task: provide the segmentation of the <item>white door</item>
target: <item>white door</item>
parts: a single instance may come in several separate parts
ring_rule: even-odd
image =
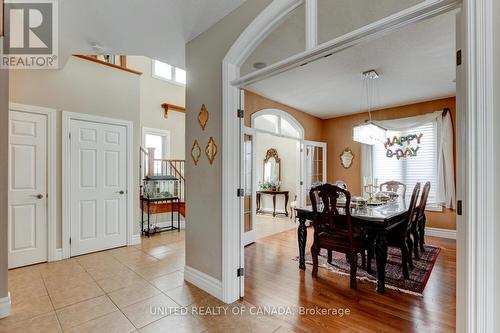
[[[256,133],[254,129],[246,127],[245,126],[243,132],[242,167],[243,179],[242,181],[244,193],[243,202],[243,234],[244,246],[248,245],[256,241],[256,160],[255,154],[256,138]]]
[[[70,177],[70,202],[71,256],[79,255],[102,250],[126,245],[127,226],[126,219],[127,206],[126,179],[127,165],[126,160],[127,140],[125,127],[101,123],[77,120],[71,120]]]
[[[47,236],[48,231],[47,206],[47,116],[45,115],[15,111],[9,111],[9,154],[8,159],[9,163],[8,222],[8,248],[9,258],[8,267],[13,268],[48,261]]]
[[[300,199],[301,206],[310,205],[309,192],[313,184],[318,183],[323,183],[327,182],[327,159],[326,154],[327,148],[327,144],[322,142],[304,141],[301,151],[302,151],[302,165],[303,179],[301,183],[302,189],[302,196]]]

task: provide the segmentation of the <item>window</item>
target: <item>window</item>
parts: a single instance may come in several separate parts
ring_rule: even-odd
[[[155,154],[154,158],[157,159],[163,159],[164,138],[163,136],[151,134],[146,134],[145,137],[145,147],[146,149],[151,148],[155,148]]]
[[[252,116],[252,127],[259,130],[278,135],[295,139],[299,139],[303,138],[304,130],[300,123],[287,113],[283,111],[275,109],[266,109],[255,113]]]
[[[433,122],[419,127],[412,130],[402,132],[388,131],[388,140],[393,141],[395,137],[398,139],[416,135],[421,135],[419,142],[416,137],[409,142],[401,139],[401,144],[395,141],[393,146],[389,146],[387,150],[384,144],[373,146],[373,176],[378,179],[379,184],[392,180],[396,180],[407,184],[407,197],[410,196],[416,183],[420,181],[422,188],[427,181],[431,181],[431,188],[428,200],[428,205],[436,205],[438,158],[437,123]],[[401,156],[406,149],[408,154],[406,158]],[[415,156],[412,151],[405,148],[417,150]]]
[[[163,62],[157,60],[153,60],[152,63],[153,70],[152,71],[152,76],[155,78],[169,81],[184,85],[186,84],[186,71],[182,69],[175,67]]]

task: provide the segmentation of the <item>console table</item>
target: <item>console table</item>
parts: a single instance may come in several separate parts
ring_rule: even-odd
[[[274,217],[278,214],[283,214],[288,217],[288,210],[287,210],[289,198],[289,191],[275,191],[261,190],[263,191],[258,191],[256,192],[257,198],[257,213],[262,212],[261,209],[261,199],[262,195],[270,195],[272,196],[273,204],[273,217]],[[285,199],[285,202],[284,213],[276,213],[276,197],[279,195],[283,195]]]

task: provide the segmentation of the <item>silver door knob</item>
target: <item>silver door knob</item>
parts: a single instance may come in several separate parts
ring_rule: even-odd
[[[45,197],[41,194],[39,194],[34,196],[38,199],[42,199]]]

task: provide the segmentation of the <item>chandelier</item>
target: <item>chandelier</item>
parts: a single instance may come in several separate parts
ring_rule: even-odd
[[[354,126],[353,131],[353,140],[360,143],[370,145],[374,145],[379,144],[384,142],[386,138],[386,129],[378,125],[373,122],[371,116],[371,112],[373,105],[373,101],[375,81],[379,78],[379,74],[374,70],[370,70],[362,73],[363,77],[365,94],[366,93],[369,117],[369,120],[365,121],[365,122],[358,125]]]

